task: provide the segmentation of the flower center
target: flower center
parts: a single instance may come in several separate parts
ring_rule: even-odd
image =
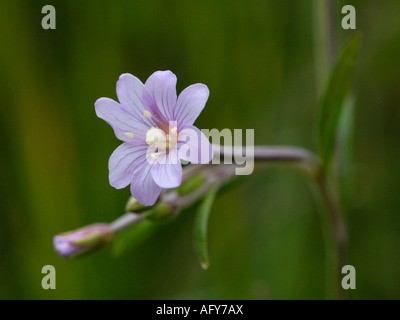
[[[161,151],[166,151],[167,153],[175,147],[177,143],[178,137],[178,135],[177,128],[175,127],[169,129],[169,133],[167,134],[161,129],[156,127],[152,127],[147,131],[146,136],[146,142],[149,146],[153,146],[157,148]]]

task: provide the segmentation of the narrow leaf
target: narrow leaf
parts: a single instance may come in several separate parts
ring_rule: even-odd
[[[345,210],[348,206],[351,198],[352,182],[352,175],[351,173],[352,169],[354,132],[354,113],[355,99],[351,94],[345,103],[338,130],[338,135],[337,139],[338,151],[336,155],[339,184],[338,189],[341,190],[341,197]]]
[[[207,238],[208,220],[212,205],[219,188],[219,185],[213,185],[208,192],[200,204],[198,213],[195,220],[195,245],[199,260],[202,268],[206,270],[209,266],[209,258],[208,253]]]
[[[334,150],[338,126],[346,98],[350,90],[353,78],[356,59],[361,36],[357,33],[345,46],[341,52],[337,61],[330,74],[325,91],[322,98],[319,109],[318,130],[319,151],[324,169],[327,170],[330,164]]]

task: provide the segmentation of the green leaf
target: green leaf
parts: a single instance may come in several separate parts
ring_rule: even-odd
[[[330,74],[324,94],[323,94],[319,109],[318,128],[318,140],[319,150],[323,167],[326,171],[330,164],[334,150],[338,127],[346,98],[351,88],[354,72],[356,58],[361,38],[360,34],[356,34],[345,46],[342,50],[336,63]]]
[[[195,221],[195,245],[199,260],[202,268],[206,270],[209,266],[208,248],[207,243],[207,238],[208,220],[212,205],[219,188],[219,185],[213,185],[209,190],[205,196],[200,204],[199,209]]]
[[[340,120],[338,131],[337,143],[338,147],[337,158],[337,169],[339,182],[338,188],[341,192],[341,197],[345,210],[349,205],[351,197],[352,183],[352,174],[351,176],[353,157],[354,131],[354,113],[355,99],[351,94],[345,102],[343,113]]]

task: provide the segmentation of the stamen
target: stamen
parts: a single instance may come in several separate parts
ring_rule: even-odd
[[[148,119],[150,119],[152,115],[151,114],[149,111],[145,110],[143,110],[143,114],[145,118],[146,117]]]
[[[132,139],[134,138],[134,134],[131,132],[125,132],[124,134],[127,138]]]

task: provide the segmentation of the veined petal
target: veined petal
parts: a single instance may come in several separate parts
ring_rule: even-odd
[[[180,94],[178,98],[174,114],[174,117],[177,121],[180,127],[178,128],[180,129],[184,126],[192,125],[199,115],[203,109],[206,103],[209,96],[209,91],[207,86],[199,83],[200,84],[194,84],[184,89]]]
[[[158,158],[156,163],[152,166],[151,173],[154,180],[160,187],[165,188],[173,188],[177,187],[181,184],[182,178],[182,166],[179,160],[177,152],[177,148],[175,148],[167,154],[160,155]]]
[[[117,138],[123,141],[129,140],[130,139],[124,134],[128,132],[141,136],[145,136],[148,126],[142,122],[138,121],[120,105],[120,104],[113,100],[108,98],[99,98],[95,103],[95,108],[97,116],[102,119],[106,121],[113,129]]]
[[[188,126],[180,131],[178,139],[178,150],[179,158],[190,162],[193,164],[204,164],[208,163],[212,160],[213,156],[212,148],[211,144],[208,139],[197,127],[193,126]]]
[[[152,74],[146,81],[145,86],[148,92],[144,92],[142,97],[144,105],[149,108],[160,118],[166,123],[171,120],[173,120],[174,110],[177,102],[176,85],[177,79],[175,75],[170,71],[157,71]]]
[[[140,163],[133,173],[132,177],[131,186],[130,190],[134,198],[138,200],[142,204],[146,206],[150,206],[154,204],[159,196],[161,192],[162,188],[156,184],[152,176],[151,172],[152,164],[146,159]]]
[[[109,160],[109,180],[111,185],[115,188],[120,189],[125,187],[132,182],[133,173],[138,167],[141,162],[146,159],[146,151],[148,147],[144,142],[144,144],[134,145],[130,143],[124,143],[118,147],[114,151],[111,156]]]
[[[144,85],[138,78],[130,74],[126,73],[120,76],[118,81],[116,89],[118,98],[123,108],[134,118],[139,122],[146,124],[148,126],[154,125],[153,121],[147,118],[143,115],[143,111],[146,109],[143,104],[142,97]]]

